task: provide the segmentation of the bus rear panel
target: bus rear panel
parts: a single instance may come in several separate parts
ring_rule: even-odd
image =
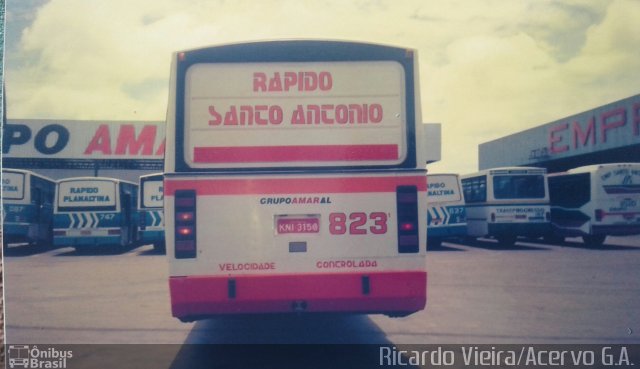
[[[169,282],[173,316],[188,321],[219,314],[314,312],[385,313],[391,315],[406,315],[423,309],[426,302],[425,240],[426,226],[420,219],[426,212],[425,150],[415,87],[417,68],[414,51],[377,45],[322,41],[286,41],[229,45],[175,53],[173,61],[167,131],[167,156],[165,162],[165,219],[167,252],[170,268]]]
[[[92,177],[65,178],[59,182],[56,192],[56,202],[54,212],[54,244],[58,246],[70,246],[78,248],[94,246],[116,246],[125,247],[133,244],[136,239],[137,212],[136,207],[137,188],[136,184],[110,178]]]
[[[176,245],[167,252],[180,262],[173,263],[170,281],[174,315],[179,317],[224,313],[290,312],[298,309],[308,311],[410,312],[420,310],[424,305],[426,282],[423,257],[416,257],[420,252],[419,224],[415,221],[419,198],[425,191],[423,178],[419,176],[332,176],[271,175],[258,177],[207,177],[195,179],[171,179],[166,182],[167,207],[176,209],[173,217],[167,219],[169,245]],[[406,207],[409,221],[402,222],[395,214],[398,207]]]
[[[462,183],[467,210],[468,236],[473,237],[494,237],[504,244],[513,244],[519,236],[531,238],[539,238],[548,235],[550,231],[550,212],[548,186],[546,175],[546,169],[530,167],[510,167],[506,168],[496,168],[462,176]]]

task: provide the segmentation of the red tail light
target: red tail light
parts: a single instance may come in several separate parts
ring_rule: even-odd
[[[180,220],[182,222],[188,222],[193,221],[194,217],[194,213],[192,212],[177,212],[176,214],[176,218]]]
[[[396,197],[398,220],[398,253],[416,253],[419,251],[418,222],[418,199],[416,186],[398,186],[396,193]]]
[[[174,218],[175,222],[174,230],[175,238],[175,244],[174,253],[176,259],[195,258],[197,254],[196,233],[196,194],[194,190],[177,190],[175,194],[175,214]]]
[[[176,233],[181,236],[184,237],[188,237],[193,235],[193,228],[189,226],[178,226],[180,227],[176,227]]]
[[[413,231],[415,228],[415,224],[411,222],[400,223],[400,229],[403,231]]]

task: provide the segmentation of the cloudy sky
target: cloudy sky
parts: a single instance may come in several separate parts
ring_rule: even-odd
[[[478,144],[640,93],[640,0],[245,0],[6,0],[5,71],[9,119],[165,120],[170,55],[173,51],[223,43],[289,38],[337,39],[379,43],[414,48],[419,51],[423,121],[443,123],[443,159],[432,170],[466,173],[477,169],[477,148]]]

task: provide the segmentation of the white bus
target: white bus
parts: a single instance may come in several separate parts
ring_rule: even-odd
[[[111,246],[117,246],[122,249],[132,245],[137,241],[137,226],[138,222],[137,209],[137,184],[113,178],[99,177],[76,177],[59,180],[56,190],[56,199],[54,209],[54,246],[71,246],[77,249],[95,246],[102,247]]]
[[[460,178],[458,174],[428,174],[427,179],[428,188],[427,195],[428,206],[427,217],[427,237],[429,246],[438,246],[445,239],[451,239],[466,236],[467,230],[465,202],[462,194]]]
[[[554,234],[560,242],[566,237],[582,237],[586,244],[597,246],[603,244],[607,235],[631,235],[640,234],[640,163],[616,163],[592,165],[577,168],[561,173],[549,174],[549,184],[551,204],[551,218]]]
[[[422,310],[426,302],[426,223],[419,221],[426,212],[426,142],[420,117],[416,52],[410,49],[346,42],[322,41],[278,41],[236,44],[179,52],[173,55],[167,126],[165,169],[165,226],[172,314],[184,322],[218,314],[301,312],[383,313],[400,316]]]
[[[143,244],[153,244],[156,251],[164,251],[165,247],[164,228],[164,207],[163,184],[163,173],[159,173],[141,176],[139,180],[138,208],[139,218],[138,239]]]
[[[467,232],[469,237],[494,237],[503,245],[513,245],[519,235],[532,238],[544,237],[550,233],[550,213],[549,198],[546,169],[530,167],[506,167],[485,170],[462,176],[462,183],[467,212]]]

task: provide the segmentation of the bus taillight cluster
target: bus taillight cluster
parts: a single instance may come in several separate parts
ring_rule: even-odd
[[[175,194],[175,257],[178,259],[195,258],[197,249],[196,242],[196,194],[194,190],[178,190]]]
[[[416,253],[419,251],[418,220],[418,194],[416,186],[398,186],[396,193],[398,223],[398,253]]]

